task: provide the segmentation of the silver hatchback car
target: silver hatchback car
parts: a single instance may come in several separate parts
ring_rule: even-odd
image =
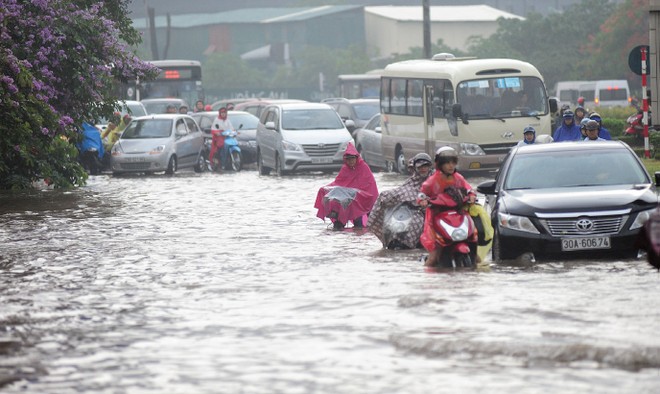
[[[190,116],[182,114],[161,114],[136,118],[131,121],[116,144],[112,147],[111,169],[114,174],[118,174],[130,172],[134,173],[139,172],[143,173],[164,172],[168,174],[173,174],[180,168],[192,167],[196,172],[203,172],[206,166],[201,152],[204,144],[204,136],[197,124]]]

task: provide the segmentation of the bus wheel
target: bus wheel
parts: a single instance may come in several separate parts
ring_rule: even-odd
[[[405,158],[404,154],[402,149],[401,148],[396,156],[396,163],[397,171],[401,174],[405,175],[408,174],[407,164]]]

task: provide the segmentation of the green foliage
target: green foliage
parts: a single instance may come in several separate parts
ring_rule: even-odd
[[[479,57],[507,57],[526,61],[535,65],[544,77],[547,86],[552,87],[559,80],[577,80],[601,77],[600,70],[603,64],[584,66],[582,60],[591,56],[587,44],[601,34],[605,34],[596,28],[603,24],[613,12],[615,5],[608,0],[586,0],[572,6],[563,13],[555,13],[544,17],[539,14],[529,14],[525,20],[500,19],[498,31],[490,37],[472,39],[470,45],[470,54]],[[619,67],[625,67],[618,62],[624,59],[609,59],[610,64],[616,62]]]
[[[627,126],[626,120],[611,118],[602,118],[602,126],[608,129],[612,137],[617,137],[623,135],[624,132]]]
[[[154,68],[136,58],[127,45],[137,43],[140,38],[128,17],[127,0],[104,2],[89,0],[51,0],[47,1],[5,1],[0,9],[0,71],[0,112],[4,115],[0,127],[0,189],[26,189],[42,181],[56,188],[66,188],[83,185],[88,177],[77,160],[78,152],[75,145],[81,137],[78,129],[84,121],[111,114],[114,109],[114,87],[117,80],[138,76],[145,81],[157,74]]]

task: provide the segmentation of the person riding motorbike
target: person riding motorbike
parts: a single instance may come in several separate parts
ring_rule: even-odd
[[[225,138],[221,133],[226,130],[235,130],[231,122],[227,117],[227,109],[224,107],[219,109],[218,116],[214,121],[211,128],[212,142],[211,150],[209,154],[209,161],[213,167],[213,159],[216,152],[220,149],[220,162],[221,164],[217,166],[220,170],[225,160],[224,142]]]
[[[446,146],[438,149],[434,158],[436,170],[422,185],[420,189],[420,194],[417,201],[420,206],[426,209],[424,229],[420,238],[420,242],[429,253],[425,263],[426,266],[433,266],[442,252],[440,245],[436,242],[435,231],[432,224],[433,214],[433,210],[429,208],[429,200],[433,199],[444,193],[448,187],[463,188],[467,191],[467,203],[474,203],[476,200],[476,195],[467,181],[455,170],[458,163],[458,155],[455,149]]]
[[[412,175],[400,186],[393,189],[381,192],[376,201],[368,220],[368,225],[372,233],[383,243],[383,247],[389,249],[412,249],[421,247],[419,241],[424,225],[424,211],[421,210],[417,202],[417,198],[421,185],[433,172],[433,162],[430,156],[425,153],[418,153],[411,159],[411,171]],[[385,218],[388,211],[395,208],[399,204],[408,202],[411,206],[419,208],[414,210],[414,214],[410,224],[410,230],[403,234],[394,235],[392,240],[384,235]]]
[[[348,143],[347,147],[343,156],[344,163],[334,181],[329,184],[319,188],[314,206],[317,210],[317,216],[323,220],[327,217],[331,219],[335,230],[343,229],[349,220],[353,222],[354,227],[361,228],[366,224],[366,217],[372,209],[378,195],[378,191],[375,179],[368,165],[362,158],[352,143]],[[340,187],[352,189],[357,192],[348,205],[335,208],[324,198],[334,187]]]

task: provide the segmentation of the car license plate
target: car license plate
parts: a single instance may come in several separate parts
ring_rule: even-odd
[[[561,241],[561,245],[562,251],[576,251],[580,250],[601,249],[607,249],[611,248],[610,239],[609,237],[587,237],[583,238],[563,238]]]
[[[144,162],[145,160],[145,158],[143,157],[130,157],[126,158],[126,161],[131,162]]]
[[[325,164],[332,163],[334,159],[330,158],[319,158],[313,157],[312,159],[311,157],[311,162],[315,164]]]

